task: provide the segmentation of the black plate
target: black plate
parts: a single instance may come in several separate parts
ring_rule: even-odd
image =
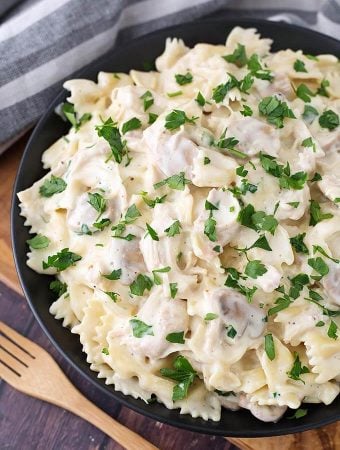
[[[340,395],[330,406],[318,405],[307,405],[308,415],[298,420],[284,418],[277,423],[265,423],[258,420],[245,410],[234,412],[223,410],[221,420],[217,422],[195,419],[188,415],[180,415],[178,410],[169,410],[159,404],[149,404],[114,391],[113,386],[106,386],[103,380],[97,378],[97,374],[90,370],[77,335],[73,335],[56,320],[49,312],[49,306],[54,299],[48,287],[51,277],[39,275],[30,269],[26,264],[28,229],[24,225],[24,219],[20,216],[16,193],[27,188],[44,175],[41,163],[41,155],[48,147],[67,131],[69,127],[54,113],[54,107],[66,99],[67,94],[64,90],[54,101],[36,127],[25,150],[18,172],[12,201],[12,240],[16,266],[22,286],[34,315],[49,338],[71,364],[106,395],[117,400],[138,412],[168,424],[198,432],[238,437],[258,437],[294,433],[322,426],[340,419]],[[165,39],[167,36],[182,38],[190,47],[199,42],[218,44],[224,43],[227,35],[234,26],[256,27],[263,37],[268,37],[274,40],[273,51],[288,48],[296,50],[301,49],[308,54],[330,53],[340,57],[340,46],[338,41],[326,36],[303,28],[282,23],[269,22],[260,20],[245,20],[233,21],[222,19],[214,19],[176,26],[158,31],[113,50],[96,62],[90,65],[75,76],[95,80],[98,71],[119,72],[126,72],[131,69],[138,69],[142,70],[146,61],[152,61],[163,51]]]

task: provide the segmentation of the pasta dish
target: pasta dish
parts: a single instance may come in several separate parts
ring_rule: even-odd
[[[198,44],[189,49],[181,39],[167,39],[165,49],[150,71],[131,70],[129,74],[99,72],[97,83],[82,78],[68,81],[63,85],[71,94],[56,112],[71,124],[70,131],[44,152],[42,159],[46,175],[19,195],[22,213],[33,236],[29,241],[28,264],[35,272],[56,277],[50,284],[52,302],[50,312],[79,337],[91,369],[117,390],[148,402],[157,401],[184,414],[219,421],[222,407],[234,410],[245,408],[262,421],[276,421],[290,408],[289,417],[298,418],[308,414],[308,403],[330,404],[340,392],[340,160],[339,153],[340,69],[337,57],[330,55],[313,56],[290,50],[271,52],[271,40],[260,37],[256,30],[235,27],[223,45]]]

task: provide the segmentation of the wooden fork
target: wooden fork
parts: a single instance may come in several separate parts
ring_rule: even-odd
[[[29,395],[59,406],[79,416],[94,425],[128,450],[157,450],[157,448],[137,434],[116,421],[97,407],[82,395],[70,382],[54,360],[44,349],[16,332],[0,321],[0,377],[16,389]]]

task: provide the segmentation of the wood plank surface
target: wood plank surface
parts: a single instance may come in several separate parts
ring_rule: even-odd
[[[10,227],[9,222],[11,195],[15,175],[23,149],[28,139],[28,133],[0,158],[0,206],[1,210],[0,233],[0,293],[0,303],[1,319],[45,348],[52,354],[65,371],[73,383],[95,403],[104,410],[163,450],[180,450],[185,449],[208,450],[235,450],[236,446],[244,450],[340,450],[340,422],[319,429],[293,435],[268,438],[247,439],[243,438],[230,438],[229,442],[220,437],[208,436],[177,429],[142,416],[115,402],[110,401],[72,369],[57,353],[34,319],[23,297],[16,273],[10,245]],[[88,450],[117,450],[122,448],[98,430],[80,419],[65,411],[37,400],[29,398],[1,382],[0,389],[0,448],[32,450],[47,449]]]

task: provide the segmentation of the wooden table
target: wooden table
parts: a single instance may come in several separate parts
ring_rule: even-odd
[[[101,408],[125,425],[143,436],[162,450],[180,450],[185,449],[206,450],[238,450],[233,444],[245,450],[340,450],[340,427],[335,424],[313,431],[281,437],[256,439],[230,439],[230,443],[221,437],[209,436],[182,430],[160,423],[136,413],[105,397],[93,386],[79,375],[56,351],[35,320],[22,294],[14,268],[10,245],[9,210],[14,175],[21,155],[28,138],[28,133],[0,158],[0,208],[1,212],[0,229],[0,315],[3,321],[39,344],[51,353],[75,385]],[[122,448],[92,426],[68,412],[38,400],[26,396],[16,391],[1,381],[0,388],[0,448],[20,450],[117,450]]]

